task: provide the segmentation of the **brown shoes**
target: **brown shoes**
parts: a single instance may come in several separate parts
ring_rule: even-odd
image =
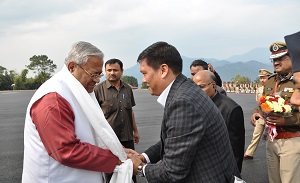
[[[244,159],[253,159],[253,156],[251,156],[244,154]]]

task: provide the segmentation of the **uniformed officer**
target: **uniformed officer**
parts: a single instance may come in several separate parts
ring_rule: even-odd
[[[269,183],[282,183],[280,182],[298,183],[300,179],[300,131],[300,113],[297,111],[293,111],[292,116],[288,117],[278,116],[268,116],[264,121],[269,125],[275,125],[278,134],[273,141],[267,140],[266,149],[268,168]],[[276,74],[270,76],[265,85],[263,94],[266,95],[277,94],[289,101],[296,87],[293,82],[292,64],[286,44],[283,42],[276,42],[271,44],[270,48],[271,54],[270,58],[275,70]],[[252,123],[254,123],[256,118],[264,118],[259,113],[258,107],[256,108],[251,118]]]
[[[264,87],[267,80],[268,80],[269,76],[271,76],[273,73],[270,71],[266,69],[260,69],[259,71],[259,75],[258,75],[260,79],[261,86],[258,89],[257,87],[256,94],[256,101],[258,101],[261,96],[262,96]]]
[[[253,156],[257,148],[261,138],[262,134],[263,133],[265,124],[264,119],[260,118],[255,121],[253,136],[251,142],[248,147],[244,155],[244,158],[247,159],[253,159]],[[269,76],[273,74],[272,72],[267,70],[268,69],[260,69],[259,72],[260,82],[262,86],[258,87],[256,91],[256,101],[258,101],[261,96],[262,96],[264,87],[266,82],[267,81]]]

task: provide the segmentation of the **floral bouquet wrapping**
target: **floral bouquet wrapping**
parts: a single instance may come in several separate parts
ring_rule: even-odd
[[[259,101],[261,111],[264,118],[265,118],[271,115],[273,116],[277,116],[290,117],[292,114],[292,109],[291,104],[280,96],[278,95],[271,95],[269,96],[262,96]],[[270,137],[270,139],[272,142],[277,135],[276,127],[277,126],[273,125],[266,124],[267,133]]]

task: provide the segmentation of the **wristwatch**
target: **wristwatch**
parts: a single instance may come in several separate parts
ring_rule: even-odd
[[[137,170],[137,175],[141,177],[145,177],[144,173],[143,172],[143,168],[145,164],[142,162],[138,165]]]

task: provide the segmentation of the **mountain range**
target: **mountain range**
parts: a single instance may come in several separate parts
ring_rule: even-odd
[[[201,59],[207,62],[207,63],[211,63],[216,71],[220,76],[223,81],[229,81],[237,75],[239,75],[250,78],[251,81],[254,81],[258,77],[258,73],[259,69],[263,68],[268,70],[273,71],[273,66],[269,59],[270,51],[266,48],[255,48],[246,53],[232,56],[228,58],[220,60],[212,58],[191,58],[186,56],[182,56],[183,62],[183,71],[182,73],[188,77],[190,77],[190,65],[193,61],[197,59]],[[139,70],[139,64],[137,64],[125,70],[124,71],[123,75],[132,76],[136,78],[141,85],[142,75]]]

